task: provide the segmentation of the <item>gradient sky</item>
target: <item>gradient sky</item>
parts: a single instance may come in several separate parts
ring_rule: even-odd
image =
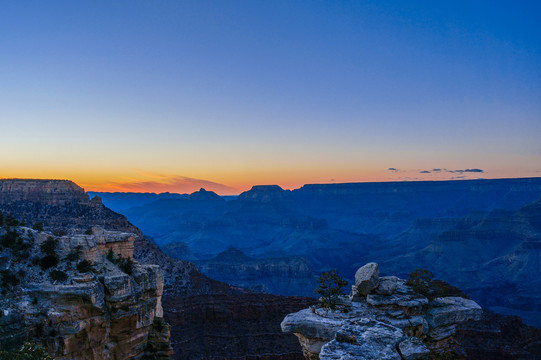
[[[160,191],[189,192],[200,186],[223,193],[237,193],[256,184],[278,184],[288,189],[305,183],[541,176],[541,3],[537,1],[184,1],[5,1],[0,4],[0,177],[69,178],[89,190]]]

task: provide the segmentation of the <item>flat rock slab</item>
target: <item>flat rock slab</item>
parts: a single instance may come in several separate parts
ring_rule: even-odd
[[[429,325],[432,329],[457,323],[469,320],[480,320],[483,313],[482,309],[475,301],[459,297],[445,297],[443,298],[436,298],[431,303],[431,308],[427,311],[426,318]]]
[[[402,330],[385,323],[372,320],[361,320],[343,326],[337,333],[335,339],[324,345],[322,348],[319,356],[321,360],[382,360],[401,360],[396,345],[404,336]]]
[[[409,360],[424,359],[431,352],[427,347],[421,340],[416,337],[410,337],[405,340],[399,343],[398,348],[401,355],[404,360]]]

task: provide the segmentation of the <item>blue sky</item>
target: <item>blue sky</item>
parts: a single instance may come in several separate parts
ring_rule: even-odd
[[[190,1],[20,1],[3,3],[0,8],[0,154],[0,177],[50,177],[71,178],[92,190],[154,183],[163,185],[160,189],[181,191],[182,179],[203,180],[241,190],[257,183],[277,183],[285,187],[297,187],[304,183],[338,181],[373,181],[457,178],[454,172],[420,173],[435,168],[454,170],[478,168],[484,173],[463,173],[467,178],[541,176],[541,28],[538,21],[541,5],[533,1]]]

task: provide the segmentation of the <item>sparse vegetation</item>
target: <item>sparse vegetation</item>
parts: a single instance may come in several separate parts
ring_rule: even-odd
[[[11,351],[12,352],[4,351],[0,351],[0,360],[54,360],[47,352],[44,348],[38,345],[31,343],[25,343],[19,350]]]
[[[347,285],[347,281],[340,276],[336,270],[332,270],[330,271],[322,273],[318,280],[319,284],[318,288],[314,291],[322,297],[321,302],[321,306],[333,309],[335,309],[337,305],[337,300],[340,295],[344,295],[344,291],[343,288]]]
[[[431,272],[425,269],[418,269],[410,273],[409,279],[406,282],[406,284],[412,287],[414,291],[420,294],[425,295],[429,295],[430,286],[433,276]]]
[[[68,279],[68,274],[63,271],[59,270],[52,270],[49,275],[50,278],[55,281],[64,282]]]
[[[109,260],[111,263],[116,264],[117,262],[117,258],[116,260],[115,255],[112,249],[113,248],[109,248],[109,249],[106,256],[107,260]]]
[[[111,248],[110,248],[106,254],[106,258],[112,263],[118,265],[119,268],[125,273],[129,275],[133,275],[133,271],[134,261],[130,258],[124,258],[120,256],[116,257],[115,254]]]
[[[93,272],[94,270],[94,266],[92,262],[88,260],[83,260],[78,263],[76,268],[80,273],[84,273]]]
[[[50,236],[40,245],[40,250],[46,255],[39,260],[39,264],[43,271],[44,270],[48,269],[57,265],[59,261],[59,257],[56,253],[56,249],[58,244],[58,240]]]
[[[125,273],[131,276],[132,274],[133,276],[133,267],[134,263],[132,259],[128,257],[129,258],[121,258],[119,259],[119,263],[118,265],[121,270]]]

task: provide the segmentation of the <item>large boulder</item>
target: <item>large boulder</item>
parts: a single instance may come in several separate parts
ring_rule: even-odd
[[[367,295],[379,285],[379,268],[377,263],[372,262],[365,265],[358,269],[355,275],[355,282],[354,291],[355,295]]]

